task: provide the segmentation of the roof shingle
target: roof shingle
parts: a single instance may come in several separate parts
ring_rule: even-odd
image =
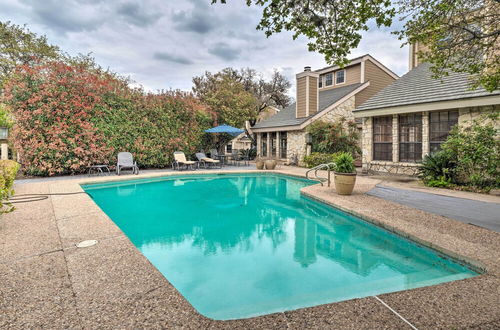
[[[296,104],[293,103],[273,116],[253,126],[253,128],[265,128],[300,125],[311,117],[315,115],[315,113],[307,117],[300,118],[296,118]],[[319,91],[319,99],[318,112],[321,112],[362,85],[362,83],[357,83],[346,86],[323,91]]]
[[[355,109],[355,111],[363,111],[390,107],[441,101],[461,99],[500,94],[499,90],[495,91],[491,93],[482,88],[471,90],[469,76],[464,73],[449,72],[449,75],[439,79],[433,79],[429,70],[430,64],[424,63],[413,69],[390,85],[386,87]]]

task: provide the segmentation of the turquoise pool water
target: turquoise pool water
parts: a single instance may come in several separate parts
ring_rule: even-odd
[[[435,284],[475,276],[475,272],[434,252],[331,207],[301,196],[299,189],[315,182],[280,175],[256,174],[182,176],[147,180],[138,180],[82,186],[101,208],[121,229],[133,243],[199,312],[208,317],[221,320],[243,318]]]

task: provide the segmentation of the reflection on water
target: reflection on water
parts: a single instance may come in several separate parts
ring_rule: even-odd
[[[224,176],[203,176],[196,178],[179,178],[151,183],[98,186],[87,190],[98,204],[118,225],[138,248],[197,309],[206,316],[219,319],[246,317],[421,286],[474,276],[472,271],[442,258],[429,251],[334,209],[300,196],[300,189],[311,182],[281,176],[261,175],[228,175]]]

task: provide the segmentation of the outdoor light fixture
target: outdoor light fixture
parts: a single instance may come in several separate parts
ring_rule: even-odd
[[[4,140],[8,139],[8,128],[6,127],[0,127],[0,140]]]
[[[312,135],[309,133],[307,133],[305,137],[306,141],[306,144],[311,145],[312,143]]]

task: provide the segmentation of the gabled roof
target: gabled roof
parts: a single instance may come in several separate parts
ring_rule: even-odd
[[[301,125],[303,123],[318,113],[310,114],[308,117],[296,118],[296,104],[295,102],[268,119],[260,122],[253,126],[254,129]],[[319,113],[338,101],[364,84],[360,83],[357,83],[346,86],[323,91],[319,91],[319,99],[318,112]]]
[[[407,73],[402,77],[380,91],[353,111],[358,112],[384,108],[417,104],[472,98],[487,96],[491,96],[500,94],[500,89],[491,93],[482,88],[471,90],[469,76],[464,73],[449,72],[449,75],[439,79],[433,79],[429,70],[430,64],[423,63]]]

